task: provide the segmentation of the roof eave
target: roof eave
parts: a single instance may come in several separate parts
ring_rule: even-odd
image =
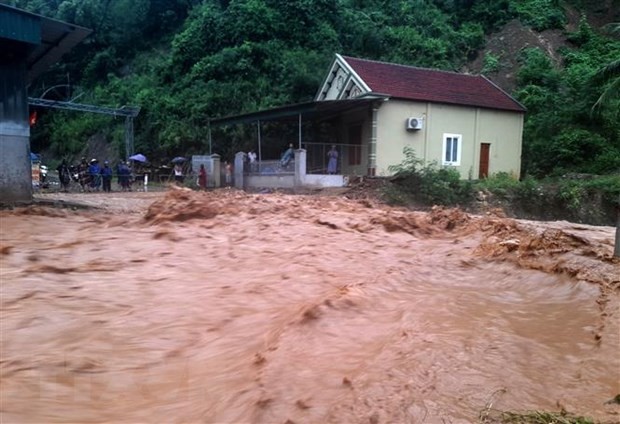
[[[513,108],[503,107],[465,103],[444,101],[440,101],[424,99],[407,97],[398,96],[394,96],[384,95],[390,98],[400,100],[421,102],[428,103],[441,104],[457,106],[479,108],[493,110],[500,110],[513,112],[520,113],[524,113],[527,111],[518,107]]]
[[[484,75],[480,73],[480,76],[492,85],[503,93],[520,108],[521,108],[523,113],[527,112],[527,108],[521,103],[508,93]]]

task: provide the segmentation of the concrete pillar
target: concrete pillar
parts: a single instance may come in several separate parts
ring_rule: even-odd
[[[368,163],[368,169],[367,176],[374,176],[376,172],[376,163],[377,129],[377,114],[379,106],[376,104],[372,104],[371,123],[371,134],[369,142]]]
[[[242,152],[238,152],[235,154],[234,167],[234,185],[236,188],[243,189],[244,187],[244,166],[246,157],[246,153]]]
[[[0,64],[0,113],[0,202],[4,203],[25,202],[32,202],[32,183],[30,153],[30,131],[27,96],[25,59],[18,63]]]
[[[211,156],[213,163],[212,173],[213,172],[212,178],[208,179],[213,182],[213,187],[221,187],[221,160],[220,155],[216,154],[212,154]]]
[[[294,162],[295,168],[294,183],[295,187],[301,187],[305,185],[306,169],[306,163],[307,153],[305,149],[296,149],[295,152],[295,164]]]

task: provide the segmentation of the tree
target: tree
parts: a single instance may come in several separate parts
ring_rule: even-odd
[[[595,109],[609,105],[613,99],[617,98],[620,91],[620,59],[616,59],[602,68],[594,75],[594,80],[609,84],[604,90],[594,106]],[[620,23],[613,24],[616,32],[620,34]]]
[[[599,70],[595,75],[595,80],[602,81],[609,84],[605,89],[593,107],[595,110],[609,105],[613,99],[617,98],[620,91],[620,59],[616,59]],[[616,233],[614,253],[614,257],[620,257],[620,198],[618,198],[617,213]],[[620,33],[620,23],[609,24],[612,33]]]

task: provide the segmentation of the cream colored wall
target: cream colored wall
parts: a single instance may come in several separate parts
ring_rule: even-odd
[[[381,104],[377,114],[377,148],[376,175],[382,176],[391,174],[387,168],[391,165],[401,164],[403,157],[403,151],[406,146],[413,148],[417,157],[424,158],[425,154],[425,138],[428,131],[428,123],[426,117],[427,111],[427,107],[425,103],[417,102],[407,102],[395,100],[389,100]],[[405,124],[408,117],[420,117],[424,118],[424,126],[422,130],[410,131],[406,130]]]
[[[490,143],[489,172],[489,176],[499,172],[507,172],[511,174],[516,178],[520,176],[522,145],[523,119],[525,115],[518,113],[513,113],[505,111],[499,111],[484,109],[480,109],[479,116],[479,128],[476,146],[475,157],[476,157],[474,178],[478,178],[478,172],[480,148],[480,143]]]
[[[415,151],[416,156],[430,162],[442,163],[443,143],[444,134],[449,133],[462,135],[461,156],[460,165],[456,167],[462,178],[478,178],[480,143],[491,143],[489,174],[501,171],[512,173],[517,177],[520,166],[521,142],[523,114],[517,113],[430,103],[412,102],[392,99],[382,104],[378,112],[377,141],[377,175],[389,175],[389,165],[402,163],[404,147],[409,146]],[[420,117],[424,119],[423,130],[406,131],[406,121],[407,117]]]

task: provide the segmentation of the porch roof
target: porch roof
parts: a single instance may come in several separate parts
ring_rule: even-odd
[[[325,118],[352,110],[369,106],[374,102],[388,99],[382,95],[363,98],[342,100],[316,101],[288,105],[270,109],[243,114],[213,119],[210,121],[212,125],[228,125],[260,121],[290,121],[297,120],[300,114],[305,119]]]

